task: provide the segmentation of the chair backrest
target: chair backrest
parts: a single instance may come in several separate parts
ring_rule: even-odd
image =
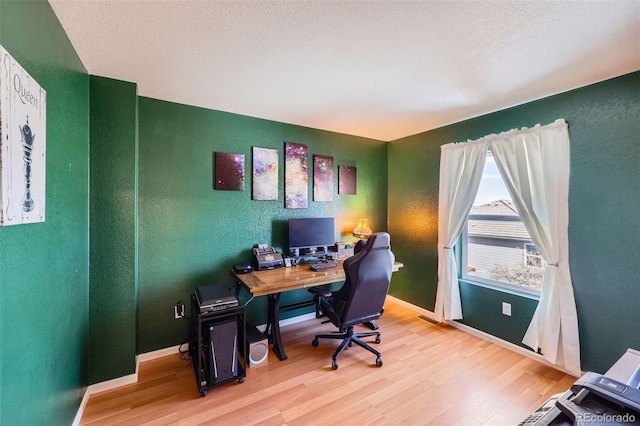
[[[365,246],[359,253],[345,260],[343,266],[346,276],[345,283],[339,291],[334,293],[333,306],[339,317],[341,327],[346,327],[378,318],[381,314],[390,283],[395,256],[390,249],[390,237],[388,233],[381,232],[373,234],[369,237]]]

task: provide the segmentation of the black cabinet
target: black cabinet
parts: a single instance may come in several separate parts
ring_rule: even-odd
[[[223,309],[202,313],[196,297],[192,294],[192,312],[193,330],[190,345],[190,354],[194,369],[198,388],[201,396],[205,396],[210,388],[236,380],[242,383],[246,375],[246,344],[243,336],[246,336],[246,324],[244,306],[230,307]]]

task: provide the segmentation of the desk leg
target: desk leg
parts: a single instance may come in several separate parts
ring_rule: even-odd
[[[273,350],[280,360],[286,360],[287,358],[283,345],[279,327],[279,306],[281,293],[268,294],[268,312],[267,327],[265,332],[269,339],[273,344]]]

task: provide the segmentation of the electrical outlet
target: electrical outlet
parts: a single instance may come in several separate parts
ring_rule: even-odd
[[[502,314],[507,316],[511,316],[511,304],[506,302],[502,302]]]
[[[174,317],[175,319],[179,319],[184,317],[184,304],[183,304],[180,302],[178,302],[174,307]]]

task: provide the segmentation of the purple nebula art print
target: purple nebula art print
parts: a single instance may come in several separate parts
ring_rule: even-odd
[[[314,201],[326,202],[327,201],[333,201],[334,185],[334,162],[332,156],[314,155],[313,158],[314,162],[313,191]]]
[[[214,188],[217,190],[227,190],[244,191],[245,172],[244,167],[245,154],[214,152],[214,165],[215,169],[214,180]]]
[[[308,208],[308,146],[301,144],[285,142],[285,208]]]
[[[252,200],[278,200],[278,150],[258,147],[253,147],[253,169]]]
[[[339,194],[344,195],[356,195],[357,179],[357,170],[355,166],[344,166],[340,165],[339,168]]]

